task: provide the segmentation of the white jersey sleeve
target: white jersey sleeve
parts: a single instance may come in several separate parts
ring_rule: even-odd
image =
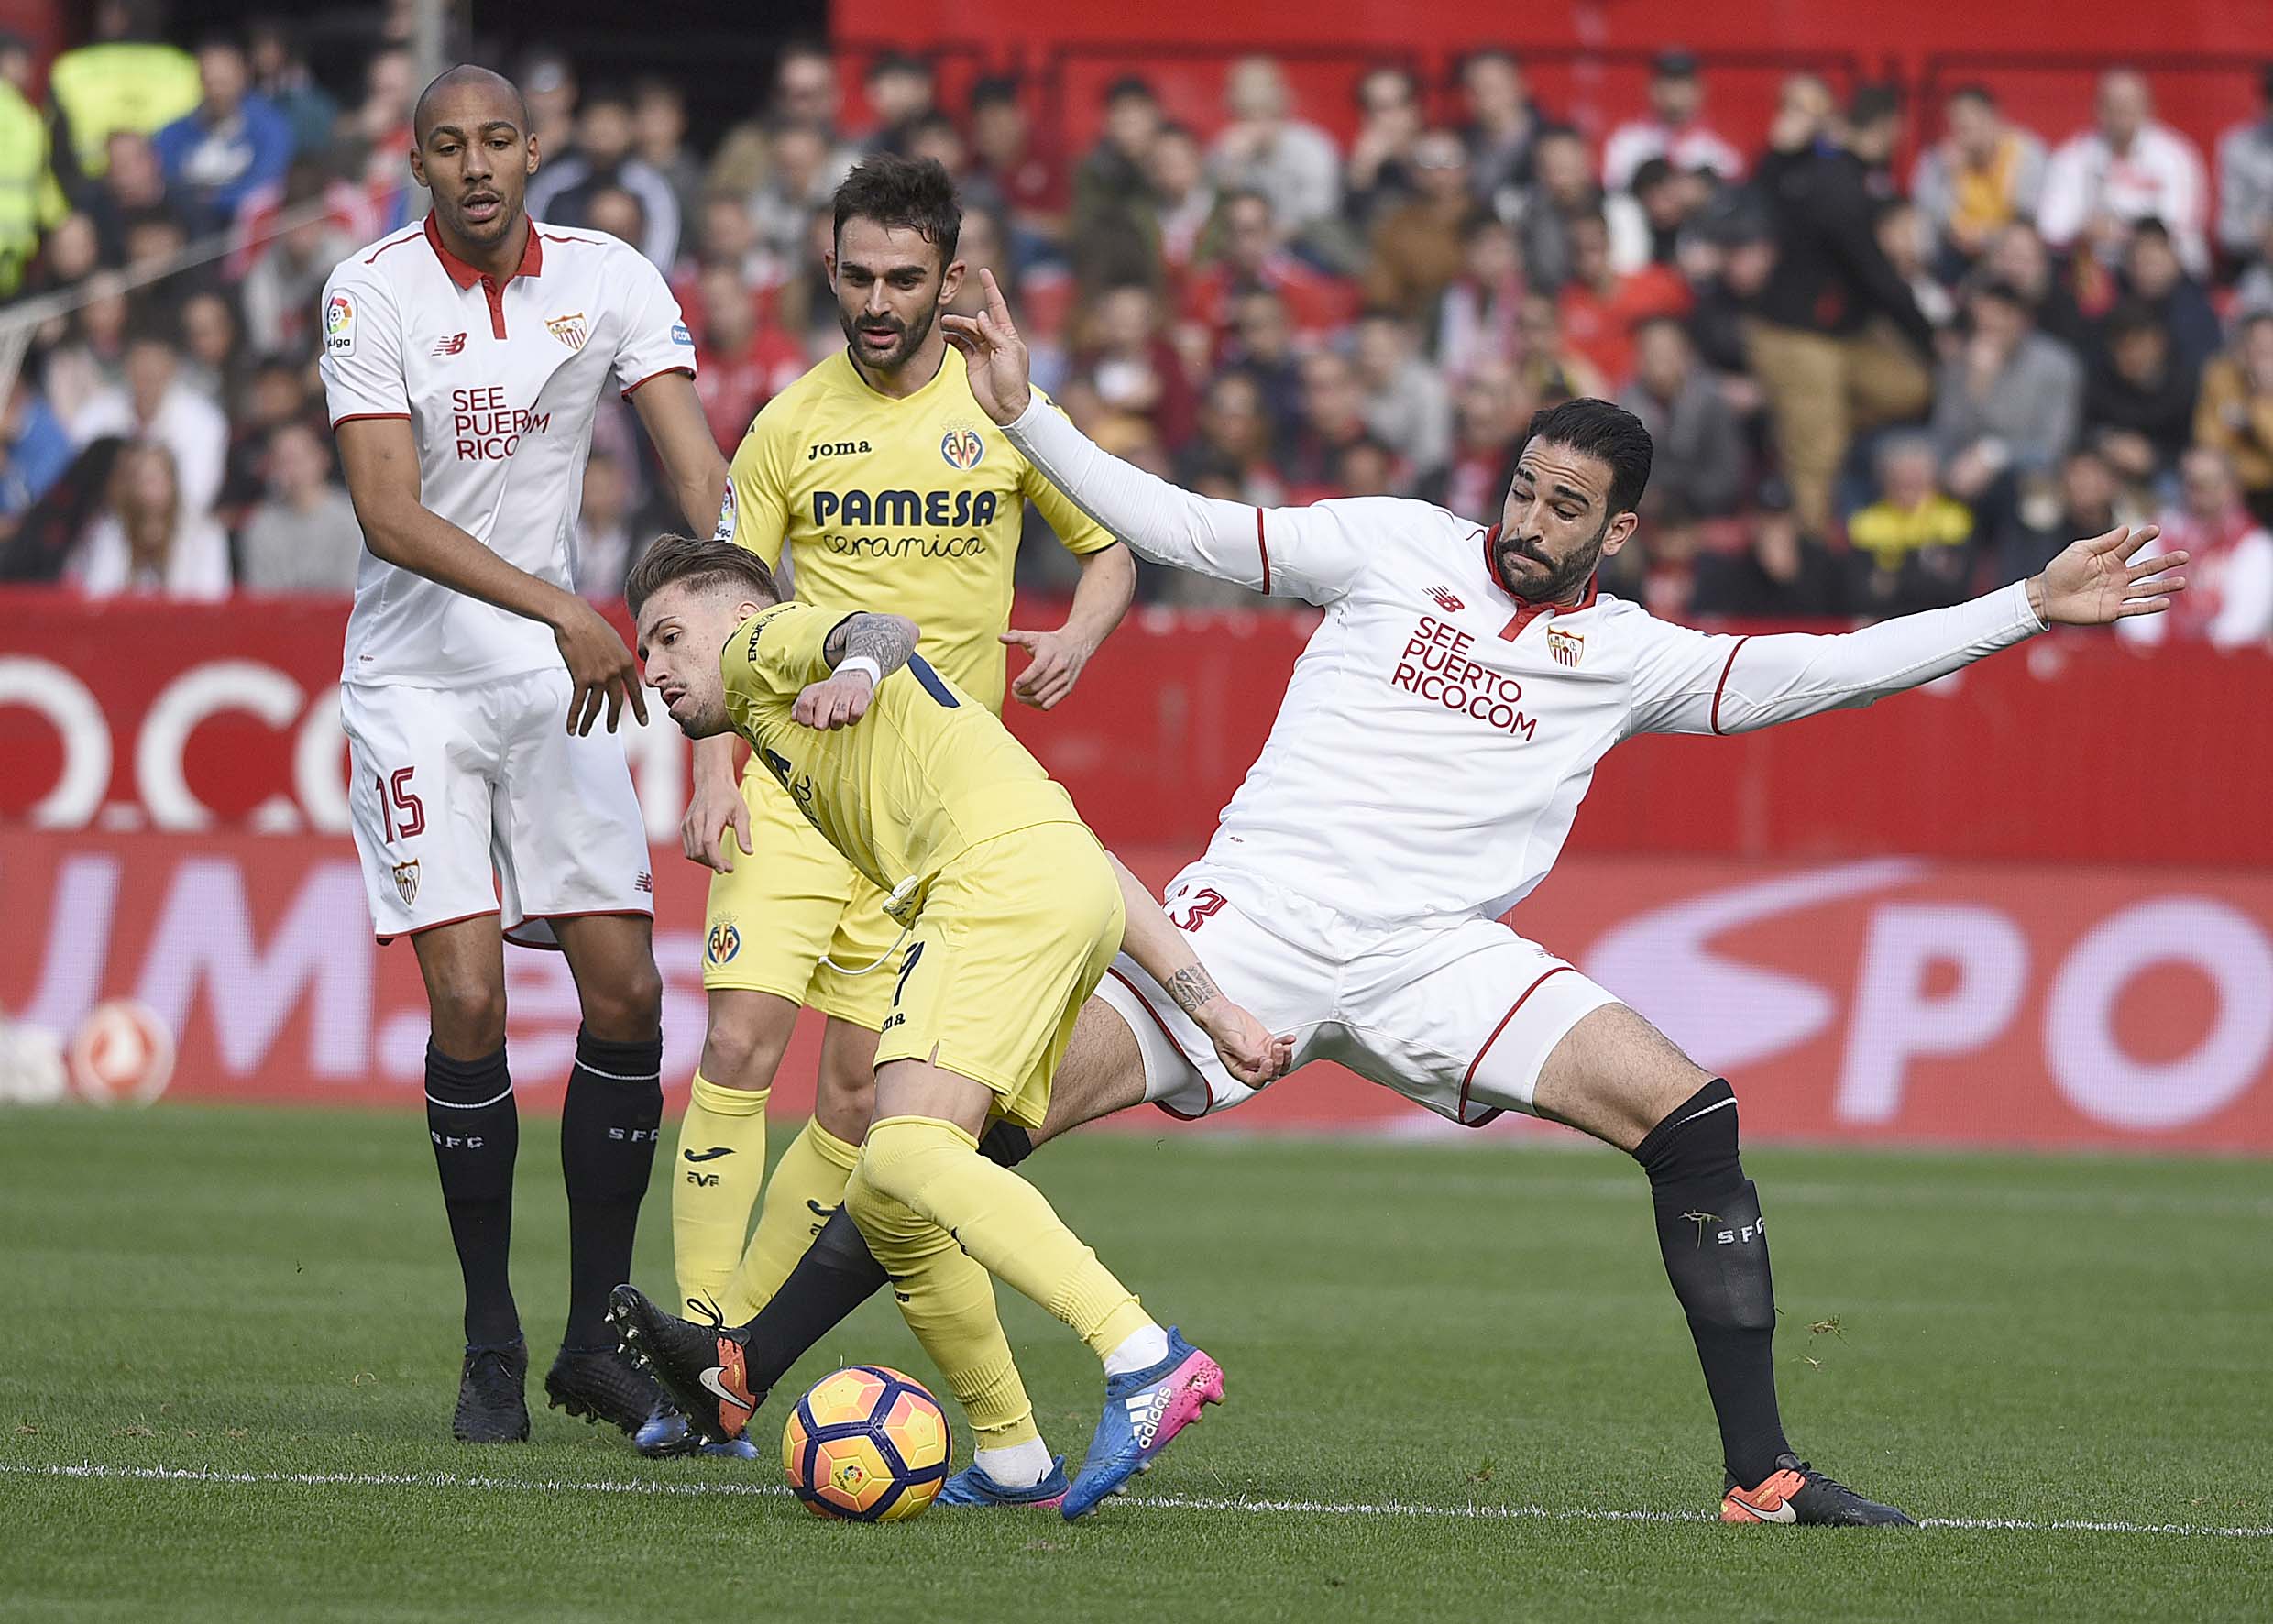
[[[412,416],[403,357],[402,324],[391,288],[364,262],[353,257],[336,267],[324,288],[321,316],[323,338],[318,369],[325,389],[328,415],[333,425],[358,418]]]
[[[1005,431],[1030,464],[1100,525],[1146,558],[1278,597],[1291,597],[1322,605],[1345,596],[1374,555],[1365,540],[1368,517],[1378,509],[1409,506],[1394,499],[1355,499],[1299,509],[1265,509],[1195,495],[1103,451],[1037,393],[1027,410]]]
[[[617,256],[610,274],[622,278],[623,334],[614,358],[613,374],[619,390],[627,397],[652,378],[674,371],[692,377],[697,371],[693,340],[680,307],[661,273],[643,256],[629,249]]]
[[[1905,616],[1843,634],[1711,635],[1658,621],[1637,662],[1627,731],[1732,735],[1843,708],[1860,708],[1933,680],[2046,629],[2028,600],[2026,583],[2015,583],[1961,605]]]

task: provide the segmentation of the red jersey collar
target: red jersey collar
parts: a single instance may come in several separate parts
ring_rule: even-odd
[[[485,279],[485,273],[454,255],[442,241],[434,214],[430,211],[423,223],[423,234],[445,271],[460,290],[468,290]],[[529,224],[523,254],[516,269],[504,281],[522,276],[535,277],[541,275],[543,256],[539,233],[533,219]]]
[[[1483,559],[1488,574],[1495,585],[1518,606],[1516,614],[1499,634],[1504,640],[1512,641],[1540,614],[1575,613],[1594,606],[1598,593],[1598,575],[1589,575],[1581,600],[1571,606],[1532,602],[1510,587],[1500,574],[1496,547],[1500,527],[1495,523],[1482,536]]]

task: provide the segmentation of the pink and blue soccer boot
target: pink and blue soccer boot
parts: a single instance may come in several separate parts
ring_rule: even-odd
[[[1056,1509],[1062,1505],[1071,1488],[1062,1456],[1053,1458],[1051,1470],[1039,1484],[1025,1488],[1010,1488],[1000,1484],[975,1464],[952,1476],[941,1488],[933,1504],[938,1507]]]
[[[1084,1515],[1108,1497],[1121,1491],[1131,1476],[1148,1470],[1152,1461],[1186,1425],[1201,1421],[1202,1406],[1224,1399],[1224,1373],[1214,1360],[1185,1341],[1176,1327],[1169,1328],[1167,1357],[1147,1369],[1109,1377],[1104,1409],[1084,1463],[1063,1503],[1062,1514],[1069,1521]]]

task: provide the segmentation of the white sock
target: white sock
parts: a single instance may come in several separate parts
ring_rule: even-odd
[[[1145,1369],[1159,1363],[1167,1357],[1169,1347],[1166,1331],[1156,1323],[1148,1323],[1146,1327],[1131,1334],[1104,1356],[1104,1368],[1107,1378]]]
[[[1052,1459],[1044,1442],[1038,1436],[1016,1444],[998,1448],[981,1448],[974,1453],[974,1464],[996,1484],[1006,1488],[1030,1488],[1039,1485],[1051,1470]]]

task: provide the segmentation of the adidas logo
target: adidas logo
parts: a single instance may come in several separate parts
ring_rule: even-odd
[[[1139,1449],[1151,1449],[1173,1395],[1173,1388],[1164,1387],[1147,1394],[1139,1394],[1124,1401]]]

